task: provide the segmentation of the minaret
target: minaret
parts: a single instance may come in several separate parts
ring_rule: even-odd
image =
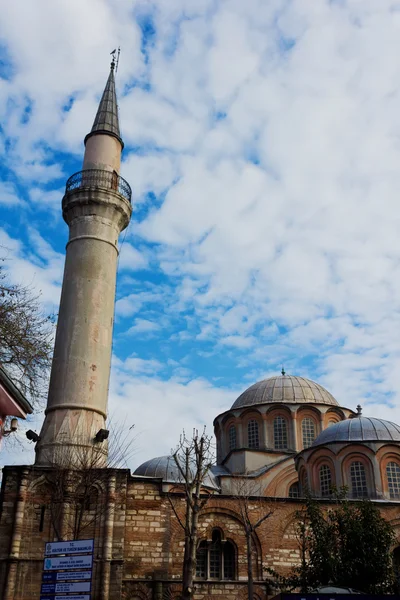
[[[120,232],[127,227],[132,213],[130,185],[119,176],[121,153],[124,145],[120,135],[114,76],[115,63],[113,59],[110,72],[91,131],[86,137],[83,169],[68,179],[62,203],[63,217],[69,227],[63,283],[45,419],[36,448],[36,464],[46,466],[67,465],[80,465],[87,455],[94,452],[98,459],[96,466],[106,465],[107,445],[105,427],[107,408],[112,342],[118,250],[117,245]]]

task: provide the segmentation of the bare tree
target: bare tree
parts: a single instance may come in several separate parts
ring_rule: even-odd
[[[90,448],[83,446],[71,448],[67,446],[61,446],[50,469],[46,473],[46,480],[50,494],[48,500],[51,522],[57,540],[77,539],[87,530],[91,529],[107,508],[107,503],[101,501],[101,494],[106,490],[113,469],[128,467],[127,463],[133,452],[133,446],[132,427],[127,430],[117,427],[113,422],[110,426],[110,443],[108,449],[108,457],[105,465],[105,442],[97,444]]]
[[[34,403],[43,398],[47,390],[47,383],[53,348],[54,320],[52,316],[45,315],[42,311],[39,300],[40,295],[35,292],[30,285],[19,285],[11,283],[4,267],[4,257],[0,262],[0,365],[4,367],[18,384],[24,394]]]
[[[240,514],[245,531],[246,543],[247,567],[248,593],[248,599],[253,600],[254,596],[254,580],[253,555],[256,548],[256,531],[264,521],[271,517],[273,513],[273,508],[262,496],[262,492],[260,484],[248,474],[244,476],[238,477],[233,480],[233,492],[237,508]]]
[[[177,485],[172,488],[168,494],[169,501],[176,517],[184,532],[184,553],[182,579],[182,600],[191,600],[194,592],[193,584],[196,571],[196,557],[198,534],[198,522],[200,513],[207,503],[212,492],[205,487],[205,481],[214,460],[214,456],[212,448],[212,438],[206,435],[205,428],[199,437],[198,430],[194,430],[192,438],[187,438],[184,431],[177,448],[173,455],[174,460],[180,476]],[[182,516],[173,493],[179,492],[184,494],[185,508]]]

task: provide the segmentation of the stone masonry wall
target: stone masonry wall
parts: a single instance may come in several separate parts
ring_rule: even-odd
[[[162,491],[160,482],[130,476],[127,470],[107,470],[98,495],[85,509],[85,526],[80,533],[80,539],[95,537],[93,593],[92,600],[174,600],[179,597],[184,543],[183,531],[168,498]],[[56,539],[51,517],[49,491],[45,484],[45,472],[35,467],[5,468],[0,504],[0,599],[5,600],[29,600],[39,597],[45,542]],[[301,500],[256,498],[249,501],[249,509],[255,520],[267,512],[272,513],[257,530],[256,545],[253,554],[253,566],[255,581],[255,594],[260,600],[267,597],[266,568],[272,567],[284,575],[297,562],[299,557],[294,529],[295,512],[301,504]],[[195,600],[207,600],[219,596],[231,600],[245,600],[247,591],[246,541],[238,501],[230,496],[213,496],[209,500],[199,519],[199,540],[212,540],[213,530],[218,529],[222,540],[230,542],[235,547],[235,579],[231,581],[199,580],[195,582]],[[396,527],[400,529],[400,513],[398,504],[380,504],[383,513]],[[171,500],[178,515],[184,515],[184,500],[175,495]]]

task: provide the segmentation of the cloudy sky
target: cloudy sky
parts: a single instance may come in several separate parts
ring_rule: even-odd
[[[400,421],[400,2],[393,0],[137,0],[37,0],[33,2],[0,0],[0,245],[6,250],[11,277],[40,289],[44,309],[57,311],[67,235],[60,208],[66,178],[81,168],[84,136],[90,129],[108,73],[111,49],[122,46],[117,81],[122,135],[126,145],[122,173],[133,188],[133,221],[121,237],[110,405],[114,419],[135,425],[136,437],[132,467],[151,457],[170,452],[182,429],[205,424],[211,432],[213,417],[229,407],[237,395],[254,381],[279,373],[282,363],[288,373],[309,377],[328,387],[342,405],[353,408],[361,402],[364,413]],[[32,462],[31,445],[2,453],[2,462]],[[42,414],[39,410],[31,426],[39,431]]]

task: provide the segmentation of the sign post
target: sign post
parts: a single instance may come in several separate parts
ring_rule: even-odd
[[[45,546],[45,556],[43,566],[42,580],[40,600],[91,600],[91,594],[94,541],[92,538],[87,540],[72,540],[57,542],[48,542]]]

